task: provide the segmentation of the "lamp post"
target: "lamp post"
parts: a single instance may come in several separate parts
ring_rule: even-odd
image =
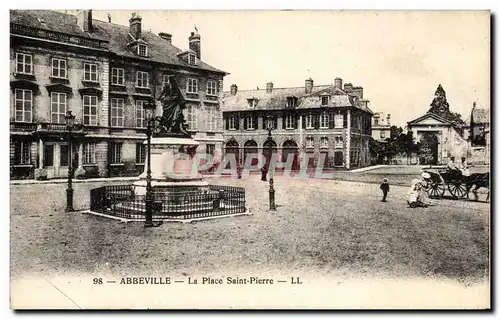
[[[71,111],[67,111],[66,116],[65,114],[66,127],[68,131],[68,183],[67,187],[66,194],[67,203],[65,211],[70,212],[74,211],[73,206],[73,196],[72,179],[73,175],[72,154],[72,131],[74,127],[75,116],[73,115]]]
[[[145,201],[146,215],[146,219],[144,227],[152,227],[159,226],[159,223],[154,224],[152,219],[153,211],[153,202],[154,200],[152,191],[151,180],[151,138],[153,126],[154,119],[155,103],[151,102],[147,103],[143,106],[144,110],[144,113],[147,124],[147,157],[146,184],[146,197]]]
[[[267,116],[267,123],[268,137],[267,137],[269,148],[269,158],[268,167],[267,169],[269,173],[269,186],[270,184],[269,193],[269,202],[271,212],[276,210],[274,185],[273,172],[271,169],[272,149],[272,133],[271,133],[274,128],[274,124],[271,116]]]

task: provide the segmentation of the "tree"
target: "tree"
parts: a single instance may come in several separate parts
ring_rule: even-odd
[[[428,113],[432,113],[444,118],[451,122],[454,128],[463,136],[463,126],[465,125],[465,121],[462,118],[461,114],[455,112],[451,112],[450,109],[449,103],[447,102],[446,93],[440,83],[435,92],[434,98],[430,105],[430,109],[429,109]]]
[[[394,125],[390,127],[390,137],[391,139],[396,138],[403,132],[403,128],[402,128]]]

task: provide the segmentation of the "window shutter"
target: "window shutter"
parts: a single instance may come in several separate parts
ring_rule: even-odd
[[[239,130],[240,121],[240,117],[238,113],[237,115],[233,115],[235,116],[235,129],[238,130]]]
[[[287,114],[283,114],[282,117],[282,129],[286,129],[286,120],[289,115]]]
[[[299,116],[300,115],[296,114],[294,116],[294,128],[297,129],[299,128]]]
[[[346,128],[347,128],[347,112],[344,112],[342,113],[343,117],[343,127]]]
[[[230,126],[229,124],[231,119],[232,115],[228,116],[225,118],[225,129],[228,130],[229,130]]]
[[[252,115],[254,120],[255,128],[257,130],[259,129],[259,125],[258,116],[257,114],[254,114]]]
[[[307,114],[303,114],[302,119],[302,129],[305,129],[306,127],[306,118]]]
[[[247,120],[248,115],[243,117],[244,125],[244,130],[247,130],[248,129]]]
[[[329,119],[329,125],[328,125],[330,129],[333,129],[334,127],[334,112],[330,112],[328,115]]]

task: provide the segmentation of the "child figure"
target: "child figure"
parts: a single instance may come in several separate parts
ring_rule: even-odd
[[[387,178],[384,178],[382,184],[380,186],[381,191],[382,189],[383,195],[383,199],[380,201],[385,202],[386,202],[387,195],[389,191],[389,184]]]

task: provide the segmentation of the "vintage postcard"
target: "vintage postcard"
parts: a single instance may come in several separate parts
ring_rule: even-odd
[[[60,10],[10,10],[10,295],[13,309],[490,309],[490,89],[490,11],[254,11]]]

